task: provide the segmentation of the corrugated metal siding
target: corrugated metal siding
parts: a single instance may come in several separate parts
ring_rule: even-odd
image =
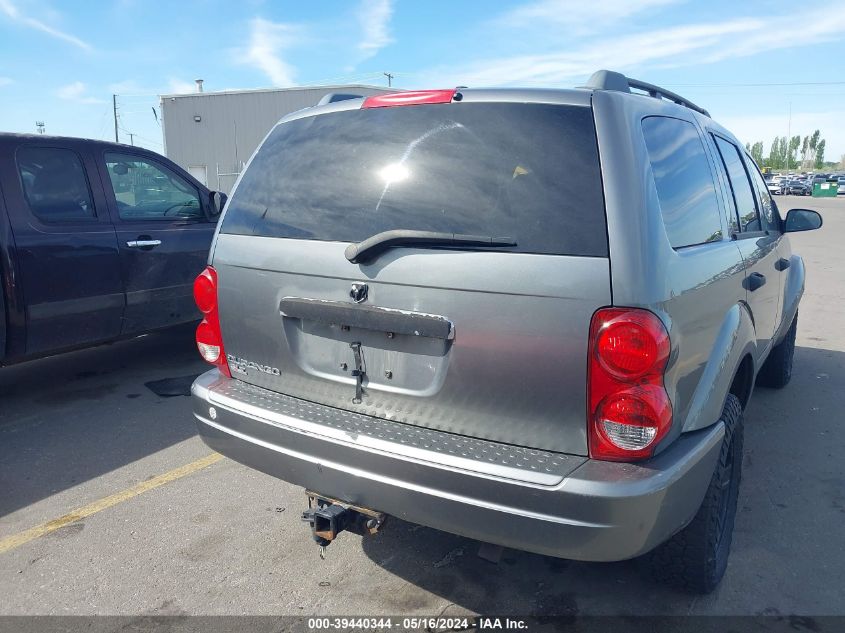
[[[233,185],[242,164],[247,161],[267,133],[278,120],[291,112],[315,105],[326,94],[334,92],[368,95],[396,91],[364,86],[323,86],[323,87],[163,96],[161,99],[165,149],[166,155],[187,170],[191,167],[203,165],[207,167],[208,187],[228,193]],[[232,174],[218,177],[218,170],[224,174]],[[197,115],[201,121],[194,121]]]

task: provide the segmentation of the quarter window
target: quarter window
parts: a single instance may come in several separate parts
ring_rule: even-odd
[[[94,220],[96,216],[90,190],[82,161],[76,153],[69,149],[40,147],[23,147],[17,151],[17,164],[25,198],[32,214],[44,223],[61,223]]]
[[[107,169],[114,192],[120,218],[126,220],[161,220],[185,218],[204,218],[197,190],[187,181],[173,172],[153,162],[128,154],[106,153],[105,158]]]
[[[762,227],[758,214],[753,192],[745,167],[742,160],[740,151],[736,146],[720,137],[714,137],[729,179],[736,211],[738,216],[740,232],[748,232],[761,231]]]
[[[649,117],[644,119],[642,125],[664,223],[672,247],[677,248],[721,240],[722,232],[716,191],[710,166],[699,134],[695,126],[686,121],[665,117]]]
[[[761,205],[761,218],[764,230],[779,230],[779,224],[776,211],[777,207],[766,184],[753,160],[746,153],[745,157],[748,170],[757,189]]]

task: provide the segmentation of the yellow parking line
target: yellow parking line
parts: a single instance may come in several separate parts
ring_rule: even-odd
[[[88,504],[58,518],[10,536],[0,539],[0,554],[18,547],[26,543],[113,506],[211,465],[221,460],[223,456],[218,453],[213,453],[205,457],[147,480],[127,489]]]

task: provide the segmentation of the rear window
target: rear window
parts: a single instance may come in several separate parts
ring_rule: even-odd
[[[607,242],[600,168],[591,108],[537,104],[470,103],[361,109],[301,118],[276,127],[256,155],[231,198],[221,229],[223,233],[355,243],[384,230],[407,229],[514,238],[519,246],[502,250],[530,253],[607,256]]]
[[[62,148],[36,147],[21,147],[17,153],[17,164],[26,200],[31,211],[37,218],[46,223],[55,223],[96,220],[96,216],[86,175],[81,158],[74,151]]]

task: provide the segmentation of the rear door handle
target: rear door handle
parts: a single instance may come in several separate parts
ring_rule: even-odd
[[[127,247],[134,248],[152,248],[158,246],[162,244],[161,240],[153,239],[141,239],[137,240],[133,240],[127,241]]]
[[[764,275],[755,271],[746,278],[746,287],[748,291],[753,292],[761,287],[766,284],[766,279]]]
[[[784,271],[790,267],[790,261],[784,258],[779,258],[775,264],[775,269],[779,271]]]

